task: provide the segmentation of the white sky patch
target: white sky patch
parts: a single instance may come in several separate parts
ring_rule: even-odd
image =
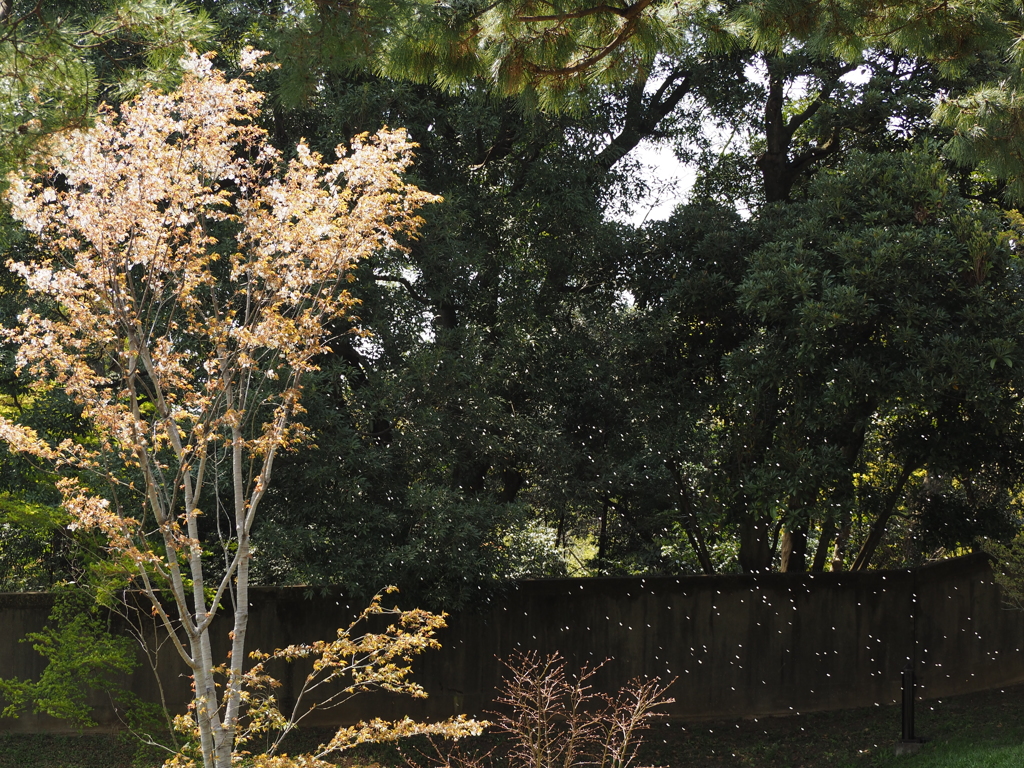
[[[687,202],[696,179],[697,169],[680,162],[669,144],[644,140],[630,154],[631,158],[640,162],[642,177],[648,188],[648,194],[629,206],[631,210],[628,214],[621,211],[621,200],[610,206],[607,218],[636,226],[651,221],[662,221],[668,219],[678,205]],[[723,151],[734,141],[744,138],[728,132],[725,127],[712,125],[709,121],[704,128],[713,135],[717,149]],[[863,65],[839,78],[844,82],[855,85],[862,85],[870,80],[872,72],[869,66]],[[787,100],[803,98],[806,94],[809,77],[798,78],[789,83],[785,96]],[[767,85],[767,72],[763,62],[757,62],[746,67],[745,75],[749,81]],[[661,85],[659,80],[648,85],[649,90]],[[751,212],[743,210],[742,214],[749,216]]]
[[[619,213],[610,214],[609,218],[638,226],[647,221],[664,220],[668,219],[676,207],[687,200],[696,178],[696,170],[681,163],[668,145],[644,141],[629,154],[642,165],[643,178],[648,188],[648,194],[631,205],[631,214]]]
[[[644,140],[629,153],[631,159],[639,163],[643,180],[647,188],[647,194],[625,207],[620,199],[613,202],[606,214],[606,218],[640,227],[646,222],[667,220],[678,206],[688,201],[697,176],[697,168],[680,163],[670,143]],[[645,91],[650,95],[665,82],[661,77],[648,82]],[[717,129],[709,122],[704,126],[713,133],[721,133],[721,129]]]
[[[861,65],[856,69],[842,76],[839,80],[855,85],[862,85],[866,83],[871,79],[872,73],[871,69],[865,65]]]

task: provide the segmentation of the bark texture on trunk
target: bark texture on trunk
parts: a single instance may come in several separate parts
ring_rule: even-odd
[[[773,555],[773,549],[771,545],[771,519],[760,516],[746,516],[740,526],[740,539],[739,562],[744,573],[758,573],[768,571],[771,567]]]
[[[804,522],[799,522],[786,527],[783,535],[780,556],[780,572],[806,572],[806,559],[808,524]]]

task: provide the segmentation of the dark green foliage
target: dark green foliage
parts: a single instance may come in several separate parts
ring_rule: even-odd
[[[270,49],[282,68],[260,77],[274,95],[269,127],[282,148],[303,136],[326,155],[360,131],[402,124],[419,144],[416,183],[443,196],[409,254],[381,253],[356,272],[362,338],[342,329],[304,395],[314,447],[281,458],[268,496],[253,567],[265,583],[341,584],[364,597],[395,581],[415,603],[454,609],[488,597],[510,576],[585,573],[709,572],[714,570],[895,565],[972,546],[977,535],[1008,535],[1018,523],[1020,341],[1019,221],[998,207],[1002,186],[993,171],[949,162],[984,160],[956,148],[967,127],[932,123],[936,98],[966,99],[976,86],[1012,75],[1003,54],[1013,37],[1000,4],[742,2],[712,7],[636,2],[621,11],[586,2],[556,3],[543,21],[524,3],[437,5],[413,0],[404,3],[290,4],[208,3],[227,62],[246,43]],[[633,155],[644,139],[671,144],[698,172],[690,200],[667,221],[638,226],[610,221],[607,212],[634,204],[646,184]],[[26,467],[0,465],[12,498],[37,503]],[[124,77],[105,63],[111,44],[95,48],[90,70],[115,97]],[[149,60],[156,79],[170,71],[115,32],[133,72]],[[23,415],[59,427],[62,404],[31,403]],[[167,52],[191,31],[175,5]],[[41,556],[28,536],[23,562]],[[81,10],[82,19],[99,18],[105,7]],[[7,320],[20,302],[12,286]],[[212,516],[202,534],[216,537]]]
[[[108,696],[132,725],[139,726],[148,707],[121,686],[123,677],[137,666],[133,640],[128,637],[111,634],[103,618],[103,613],[88,591],[71,584],[58,589],[48,626],[40,632],[28,634],[23,641],[32,643],[33,649],[48,661],[38,681],[14,679],[0,680],[0,693],[7,702],[1,716],[14,718],[27,709],[66,720],[80,729],[96,725],[88,698],[96,693]]]
[[[1020,476],[1016,392],[1019,367],[1014,367],[1017,329],[1021,327],[1021,279],[1012,237],[996,212],[984,211],[950,191],[940,164],[926,155],[905,154],[896,156],[853,156],[837,174],[820,174],[808,188],[805,200],[787,209],[788,226],[757,252],[741,288],[740,302],[761,326],[732,359],[733,374],[740,374],[740,399],[768,417],[752,434],[769,438],[758,464],[789,469],[784,475],[752,469],[753,496],[780,503],[783,518],[802,520],[808,506],[833,501],[835,510],[850,504],[855,472],[870,484],[870,463],[889,463],[957,478],[956,484],[971,488],[977,478],[994,473],[1003,489],[1015,487]],[[869,434],[883,429],[885,445]]]
[[[406,594],[444,608],[464,605],[483,596],[508,574],[561,572],[550,548],[537,548],[549,535],[529,521],[543,511],[526,493],[528,466],[565,448],[546,412],[551,397],[571,397],[574,409],[581,405],[565,388],[566,377],[548,362],[567,359],[588,341],[572,307],[607,302],[610,290],[599,281],[613,274],[617,227],[602,222],[598,199],[610,183],[585,160],[594,141],[576,120],[526,117],[479,92],[454,98],[421,88],[358,77],[353,83],[334,78],[327,92],[332,97],[307,116],[306,129],[322,120],[324,134],[313,134],[314,142],[372,127],[381,119],[406,124],[421,144],[416,172],[420,185],[443,192],[446,200],[431,211],[426,232],[406,260],[387,253],[360,270],[353,288],[361,300],[362,325],[374,334],[366,341],[340,335],[319,376],[306,388],[308,418],[318,448],[283,459],[267,502],[265,525],[257,534],[266,579],[322,584],[339,581],[368,595],[395,580]],[[589,406],[581,419],[601,415]],[[581,144],[567,147],[568,135]]]
[[[16,497],[0,497],[0,573],[4,574],[0,582],[0,591],[38,591],[48,589],[60,580],[73,575],[74,563],[73,537],[65,530],[66,520],[62,511],[51,506],[32,503]]]
[[[1008,606],[1020,610],[1024,610],[1024,536],[1018,534],[1015,538],[1009,541],[1002,542],[995,540],[987,540],[984,544],[984,550],[992,559],[992,565],[996,580],[1002,589],[1004,600]]]
[[[461,86],[439,90],[382,79],[329,63],[287,58],[278,85],[283,101],[303,108],[279,111],[275,124],[283,139],[300,130],[326,149],[341,137],[387,122],[407,125],[422,145],[415,172],[421,185],[446,197],[406,261],[387,254],[361,271],[356,285],[370,341],[341,341],[310,394],[318,453],[294,456],[261,539],[267,578],[323,583],[335,576],[369,594],[390,574],[448,606],[470,601],[519,568],[507,566],[509,534],[530,528],[560,547],[585,541],[590,572],[629,573],[778,567],[781,551],[797,552],[784,567],[866,567],[888,526],[915,542],[901,558],[971,546],[977,533],[1014,526],[1013,506],[988,505],[960,528],[912,503],[926,475],[941,476],[958,495],[984,476],[992,498],[1008,498],[1017,482],[1015,369],[998,361],[1015,350],[1018,280],[1000,212],[984,208],[996,188],[983,178],[948,171],[928,141],[945,137],[929,120],[936,93],[960,94],[1001,65],[981,36],[1000,31],[989,9],[963,4],[925,22],[927,8],[883,6],[872,19],[852,4],[798,14],[772,3],[736,7],[726,37],[665,47],[646,89],[620,85],[575,92],[590,112],[542,116],[487,95],[469,62],[417,59],[404,74],[451,69]],[[692,203],[641,233],[604,221],[603,210],[614,193],[629,199],[637,183],[629,154],[643,137],[670,139],[700,168]],[[323,35],[341,16],[295,24],[284,11],[260,32],[289,50],[304,35]],[[928,59],[952,39],[920,39],[921,24],[950,22],[970,39],[952,55]],[[437,29],[412,3],[395,11],[422,24],[419,42],[389,40],[396,67]],[[543,78],[500,87],[559,104],[559,85],[543,97]],[[890,25],[886,45],[862,50],[859,36]],[[960,240],[982,253],[973,286]],[[457,36],[478,10],[466,6],[445,33]],[[296,76],[309,77],[309,67],[322,73],[297,101]],[[511,3],[494,10],[511,20],[520,9]],[[709,29],[710,17],[693,16],[691,27]],[[372,37],[375,22],[366,14],[361,31]]]

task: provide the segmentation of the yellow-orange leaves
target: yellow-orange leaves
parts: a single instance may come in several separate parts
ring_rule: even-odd
[[[102,530],[110,549],[132,565],[177,651],[194,672],[195,719],[206,767],[230,768],[241,709],[251,526],[272,475],[275,452],[301,437],[301,378],[327,346],[328,328],[347,318],[354,301],[346,289],[356,262],[382,249],[401,249],[421,224],[415,210],[436,198],[402,181],[413,146],[401,129],[356,137],[333,165],[301,143],[286,164],[257,123],[262,96],[241,79],[229,80],[211,66],[211,56],[188,56],[182,85],[172,93],[145,92],[119,112],[104,107],[92,128],[55,136],[41,151],[46,174],[11,178],[6,196],[14,216],[38,238],[37,259],[10,264],[47,311],[25,311],[11,337],[18,345],[17,364],[32,373],[38,387],[62,387],[92,423],[94,440],[49,445],[32,431],[0,419],[0,437],[13,447],[94,477],[85,483],[68,477],[59,486],[74,525]],[[221,604],[238,605],[226,665],[214,660],[208,632]],[[211,585],[204,574],[203,547],[218,546],[223,560]],[[216,537],[200,535],[200,509],[217,516]],[[95,497],[95,474],[118,492]],[[256,68],[259,55],[246,50],[242,62]]]
[[[202,459],[210,441],[240,439],[232,431],[243,426],[247,449],[262,457],[295,434],[288,424],[298,409],[300,376],[326,348],[326,324],[345,317],[354,302],[345,288],[355,263],[381,249],[400,249],[421,223],[414,211],[436,198],[405,183],[400,176],[412,160],[412,145],[402,130],[358,136],[333,165],[301,143],[286,164],[256,122],[263,97],[242,80],[228,80],[212,66],[210,56],[189,55],[181,87],[171,93],[145,92],[119,112],[103,108],[93,128],[57,136],[43,149],[49,172],[33,178],[11,177],[7,199],[15,216],[38,237],[43,259],[9,266],[23,276],[32,292],[52,299],[61,313],[45,316],[29,311],[21,316],[18,363],[41,380],[63,387],[81,405],[110,446],[136,465],[147,464],[143,454],[169,448],[185,468]],[[274,404],[255,422],[252,409]],[[254,66],[260,56],[247,51],[242,60]]]

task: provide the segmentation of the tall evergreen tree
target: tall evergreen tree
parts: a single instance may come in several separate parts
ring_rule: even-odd
[[[1012,396],[1015,351],[1013,242],[997,235],[1016,226],[996,205],[1001,185],[984,167],[951,165],[941,149],[955,133],[931,122],[936,96],[958,99],[1007,72],[1002,53],[1014,41],[1003,5],[984,3],[799,2],[552,4],[541,15],[528,3],[444,5],[412,1],[352,5],[209,3],[228,53],[245,44],[271,49],[283,67],[260,84],[276,93],[266,124],[279,147],[304,137],[319,150],[385,124],[406,126],[419,145],[415,182],[445,198],[409,255],[382,254],[355,275],[365,339],[338,334],[305,398],[319,452],[289,458],[256,537],[255,571],[267,582],[343,583],[366,594],[393,580],[431,606],[465,606],[510,575],[562,573],[569,566],[559,551],[573,543],[588,573],[616,573],[857,567],[969,545],[977,532],[1007,530],[1018,476],[1011,436],[1019,417]],[[642,141],[670,144],[698,173],[691,200],[668,221],[639,228],[610,221],[608,211],[639,193],[644,182],[634,156]],[[953,244],[974,227],[993,266],[972,289],[957,261],[975,257]],[[903,357],[891,341],[901,327],[917,329],[920,354]],[[924,215],[918,197],[941,188],[941,213]],[[902,552],[886,544],[892,529],[920,542]],[[882,219],[900,240],[871,245]],[[90,64],[103,82],[139,81]],[[973,447],[974,463],[957,460],[957,445]],[[957,512],[972,504],[988,511],[972,520]],[[956,357],[960,379],[939,372]],[[886,310],[856,314],[857,301]],[[857,364],[838,383],[834,369]]]

